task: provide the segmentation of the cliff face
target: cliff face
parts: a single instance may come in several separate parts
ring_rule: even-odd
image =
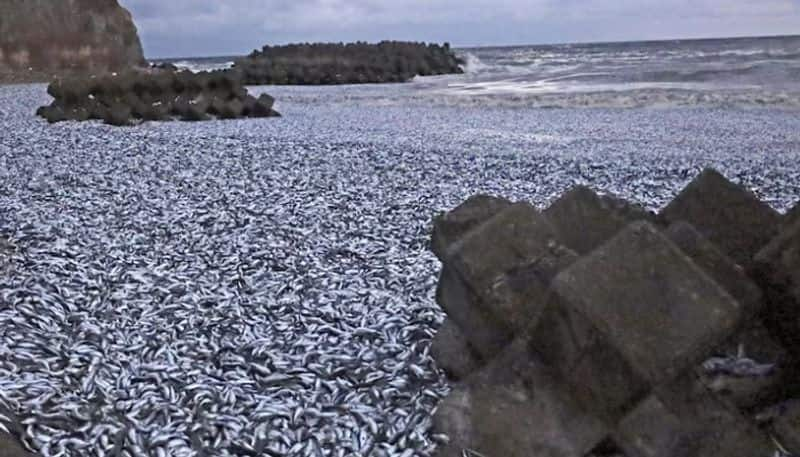
[[[0,0],[0,71],[12,72],[17,71],[76,72],[100,72],[145,64],[142,47],[130,13],[115,0]]]

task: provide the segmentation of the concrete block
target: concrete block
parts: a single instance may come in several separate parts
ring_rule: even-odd
[[[682,221],[671,224],[664,233],[667,237],[714,280],[731,294],[750,314],[757,314],[762,305],[762,292],[756,283],[748,277],[746,270],[734,261],[706,238],[696,229],[687,222]]]
[[[706,457],[710,456],[749,457],[760,455],[772,455],[775,450],[767,437],[734,408],[720,401],[708,391],[698,379],[689,374],[681,376],[673,383],[658,388],[623,419],[614,434],[614,440],[624,450],[626,457]]]
[[[519,203],[510,206],[468,233],[450,247],[437,290],[437,301],[463,332],[478,353],[485,359],[489,359],[513,339],[514,335],[539,316],[543,307],[551,279],[577,258],[576,254],[560,245],[554,231],[542,214],[529,204]]]
[[[622,229],[630,223],[639,220],[655,221],[655,215],[638,206],[611,195],[601,196],[586,186],[576,186],[564,194],[543,212],[555,229],[564,245],[581,255],[588,253],[615,235]]]
[[[449,318],[460,330],[475,350],[476,354],[483,359],[488,359],[495,355],[513,339],[513,330],[504,325],[503,322],[479,304],[479,299],[464,281],[452,269],[445,266],[440,274],[436,292],[436,300],[444,310]]]
[[[611,430],[601,421],[580,409],[564,390],[560,382],[549,374],[532,356],[524,340],[516,340],[484,368],[471,376],[454,390],[440,405],[434,415],[434,432],[449,435],[450,443],[439,450],[439,457],[462,457],[465,449],[483,455],[511,457],[582,457],[606,437]]]
[[[476,195],[471,197],[451,211],[439,215],[434,219],[431,246],[432,251],[440,260],[444,261],[447,250],[450,246],[459,240],[470,230],[481,224],[512,204],[509,200],[485,195]]]
[[[760,288],[751,280],[742,267],[735,263],[688,223],[676,221],[664,233],[672,241],[713,279],[730,293],[745,308],[741,328],[713,352],[716,361],[723,361],[728,368],[709,371],[700,367],[697,372],[704,384],[719,397],[726,399],[741,409],[752,409],[779,398],[782,391],[781,385],[785,373],[783,367],[788,362],[788,353],[771,335],[762,322],[759,314],[763,307],[763,297]],[[765,371],[770,365],[772,370]]]
[[[795,206],[786,213],[783,218],[782,225],[785,228],[790,226],[799,221],[800,221],[800,201]]]
[[[605,244],[561,272],[552,282],[552,295],[542,316],[530,332],[531,347],[574,388],[576,397],[585,405],[591,405],[609,420],[618,419],[654,386],[666,382],[705,359],[709,352],[732,334],[742,318],[743,308],[724,288],[714,281],[653,225],[646,222],[634,222]]]
[[[445,372],[449,380],[454,381],[459,381],[478,369],[482,364],[480,357],[471,346],[457,325],[451,319],[446,319],[438,331],[431,344],[431,355],[437,363],[437,366]]]
[[[782,403],[774,407],[777,411],[770,424],[770,428],[776,440],[781,446],[792,455],[800,455],[800,400],[794,399]]]
[[[786,228],[756,255],[752,273],[765,292],[766,306],[763,312],[764,323],[773,335],[790,351],[793,363],[789,368],[796,380],[800,373],[800,221]]]
[[[767,204],[759,200],[752,192],[740,185],[734,184],[715,170],[706,169],[681,192],[678,196],[661,211],[660,216],[670,223],[684,221],[689,223],[742,267],[748,267],[754,255],[776,235],[782,216]]]

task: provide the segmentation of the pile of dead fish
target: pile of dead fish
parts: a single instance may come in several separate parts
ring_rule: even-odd
[[[440,456],[574,456],[679,457],[800,455],[800,205],[784,216],[713,170],[705,170],[657,215],[613,196],[600,196],[587,187],[574,187],[542,213],[529,204],[478,195],[435,220],[432,248],[443,264],[436,299],[449,316],[434,340],[432,353],[456,386],[435,413],[435,431],[448,436],[448,444],[440,449]]]
[[[0,402],[9,407],[0,424],[27,448],[44,457],[161,456],[373,456],[392,457],[429,456],[435,446],[429,433],[433,410],[448,389],[427,352],[441,313],[428,294],[435,288],[435,259],[424,251],[425,223],[407,223],[425,213],[415,200],[400,204],[396,194],[370,194],[383,175],[317,173],[346,162],[330,153],[313,162],[290,148],[224,137],[214,131],[182,150],[183,137],[144,154],[145,141],[117,150],[122,135],[133,143],[143,129],[112,132],[80,126],[82,140],[91,129],[109,146],[82,147],[69,154],[42,149],[20,155],[3,181],[12,195],[0,198],[0,235],[10,242],[7,273],[0,276]]]
[[[66,121],[102,120],[107,124],[118,126],[132,125],[145,121],[166,121],[170,120],[197,121],[216,119],[233,119],[247,117],[269,117],[280,116],[273,108],[274,99],[266,93],[257,98],[248,93],[238,72],[222,71],[193,73],[188,71],[177,72],[169,68],[143,71],[138,70],[99,76],[58,79],[49,85],[48,92],[54,99],[50,105],[40,107],[36,113],[51,123]]]

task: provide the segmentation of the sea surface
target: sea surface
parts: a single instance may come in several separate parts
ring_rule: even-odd
[[[465,62],[465,74],[416,79],[411,85],[389,87],[367,95],[388,103],[420,99],[428,103],[465,105],[498,105],[524,107],[659,107],[682,106],[747,107],[766,106],[795,109],[800,108],[800,36],[779,37],[549,45],[467,48],[455,51]],[[180,67],[194,71],[222,69],[232,67],[235,56],[186,59],[167,59]]]

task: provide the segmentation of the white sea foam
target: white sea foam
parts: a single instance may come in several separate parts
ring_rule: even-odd
[[[489,89],[477,87],[463,88],[459,91],[431,93],[418,96],[428,105],[462,106],[467,107],[546,108],[649,108],[693,107],[738,108],[759,108],[768,107],[793,110],[800,109],[800,92],[778,92],[730,91],[687,89],[678,84],[674,84],[670,87],[648,87],[642,84],[622,89],[609,86],[599,86],[590,91],[590,87],[577,88],[573,87],[568,90],[554,91],[541,87],[530,87],[523,89],[509,85],[498,84]]]
[[[465,72],[471,74],[483,72],[492,67],[482,62],[480,58],[474,54],[468,52],[461,56],[464,59],[465,63],[462,68]]]
[[[194,72],[225,70],[230,68],[234,65],[233,61],[216,62],[212,61],[194,60],[182,60],[173,63],[179,70],[188,70]]]

